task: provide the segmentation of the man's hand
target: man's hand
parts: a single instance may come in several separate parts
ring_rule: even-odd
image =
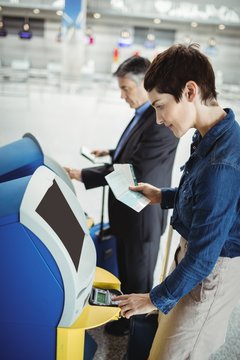
[[[156,204],[161,203],[161,190],[158,188],[147,183],[140,183],[136,186],[130,186],[129,189],[133,191],[140,192],[144,195],[150,200],[150,204]]]
[[[117,297],[112,298],[113,301],[119,301],[118,305],[121,309],[121,315],[126,318],[129,319],[132,315],[145,314],[157,309],[153,304],[151,301],[148,293],[144,294],[134,294],[115,296]]]
[[[97,157],[100,157],[109,155],[109,150],[101,150],[95,149],[97,150],[93,150],[92,149],[91,154],[93,154]]]
[[[64,167],[64,169],[68,174],[71,179],[75,179],[76,180],[81,181],[81,170],[69,168],[68,167]]]

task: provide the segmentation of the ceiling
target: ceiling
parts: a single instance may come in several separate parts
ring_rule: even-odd
[[[200,24],[223,24],[229,27],[240,27],[240,0],[229,0],[228,2],[220,0],[187,0],[183,2],[178,1],[158,0],[85,0],[87,3],[87,11],[89,16],[97,12],[101,14],[102,20],[110,17],[134,19],[140,19],[144,20],[158,18],[163,22],[188,23],[194,21]],[[1,13],[9,15],[12,13],[23,15],[21,13],[37,8],[41,10],[41,16],[57,18],[56,11],[64,9],[64,0],[4,0],[0,2],[2,9]]]
[[[162,20],[183,22],[190,21],[197,21],[200,23],[223,23],[232,26],[240,24],[240,7],[239,0],[235,1],[236,0],[228,1],[227,6],[225,2],[216,0],[204,1],[189,0],[182,2],[178,1],[156,0],[141,1],[139,0],[89,0],[87,3],[88,11],[98,11],[104,14],[120,14],[123,16],[150,18],[154,18],[158,17]]]

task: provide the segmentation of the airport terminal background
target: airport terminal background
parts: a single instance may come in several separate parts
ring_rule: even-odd
[[[155,14],[153,10],[153,1],[108,1],[86,1],[85,6],[85,14],[84,31],[73,29],[65,38],[60,30],[64,8],[63,2],[45,1],[0,1],[0,33],[2,21],[7,32],[7,36],[0,36],[0,147],[17,140],[27,132],[32,133],[39,141],[45,153],[64,166],[83,168],[92,164],[80,155],[80,146],[84,145],[90,148],[114,148],[121,133],[135,112],[121,99],[116,79],[112,78],[112,73],[121,61],[135,53],[152,58],[158,52],[177,42],[198,42],[212,61],[216,75],[217,88],[221,105],[233,108],[240,121],[240,8],[239,1],[230,1],[226,4],[222,1],[211,1],[210,5],[215,6],[216,14],[207,21],[199,18],[201,11],[207,12],[208,1],[194,2],[197,8],[188,7],[196,16],[193,20],[180,18],[181,3],[165,1],[168,5],[175,4],[175,17],[166,12],[161,14],[160,4],[164,1],[155,1]],[[112,359],[120,360],[125,353],[127,338],[115,338],[106,336],[100,328],[91,332],[96,338],[99,346],[94,360]],[[232,316],[226,344],[211,360],[240,359],[240,308],[238,307]],[[73,181],[82,208],[98,223],[100,219],[102,189],[86,190],[80,182]],[[173,171],[172,184],[177,185],[180,175],[179,169],[189,155],[189,147],[192,133],[188,133],[180,142],[176,157]],[[20,39],[16,28],[24,21],[29,21],[32,33],[32,40]],[[155,284],[159,280],[167,234],[164,234],[158,263],[155,273]],[[220,6],[225,6],[226,22],[220,21]],[[171,254],[178,241],[178,235],[174,234]],[[129,42],[128,46],[121,46],[121,42]],[[107,222],[107,209],[105,209],[105,219]],[[225,24],[225,29],[218,27]]]

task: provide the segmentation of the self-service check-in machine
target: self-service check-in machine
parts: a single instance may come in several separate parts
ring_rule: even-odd
[[[30,133],[26,133],[22,138],[4,146],[0,147],[0,183],[6,181],[16,179],[25,176],[32,175],[39,166],[44,165],[49,168],[57,174],[62,180],[66,182],[73,192],[75,192],[74,187],[69,177],[63,168],[52,158],[46,155],[43,151],[37,139]]]
[[[0,231],[0,273],[2,288],[0,298],[0,320],[1,324],[0,349],[0,359],[55,359],[56,347],[56,327],[70,327],[81,313],[88,300],[95,274],[96,258],[95,249],[87,227],[84,214],[75,196],[65,183],[53,172],[43,166],[38,168],[32,177],[25,177],[0,184],[0,202],[1,206]]]
[[[111,274],[101,269],[96,269],[96,252],[87,227],[85,216],[74,193],[66,183],[54,172],[45,166],[38,166],[33,175],[24,176],[0,183],[0,333],[0,359],[7,360],[24,360],[28,359],[41,360],[79,360],[84,359],[84,340],[85,330],[101,325],[112,319],[117,319],[119,315],[119,308],[112,306],[105,306],[104,292],[92,293],[92,286],[101,289],[108,289],[119,290],[120,282]],[[98,302],[97,306],[89,304],[89,298]]]

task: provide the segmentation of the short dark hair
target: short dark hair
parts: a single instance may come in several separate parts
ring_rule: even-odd
[[[136,82],[139,77],[142,81],[144,77],[144,76],[148,69],[151,64],[151,62],[146,58],[139,56],[135,55],[127,59],[120,64],[118,68],[113,74],[114,76],[121,77],[129,76],[131,78]]]
[[[160,93],[168,93],[174,96],[175,100],[179,102],[181,98],[183,90],[187,82],[191,80],[196,82],[201,90],[201,97],[203,101],[212,100],[217,98],[216,88],[215,87],[215,75],[211,64],[207,57],[202,53],[200,52],[198,44],[183,45],[181,44],[175,44],[155,57],[145,76],[144,83],[144,87],[149,92],[154,89]]]

